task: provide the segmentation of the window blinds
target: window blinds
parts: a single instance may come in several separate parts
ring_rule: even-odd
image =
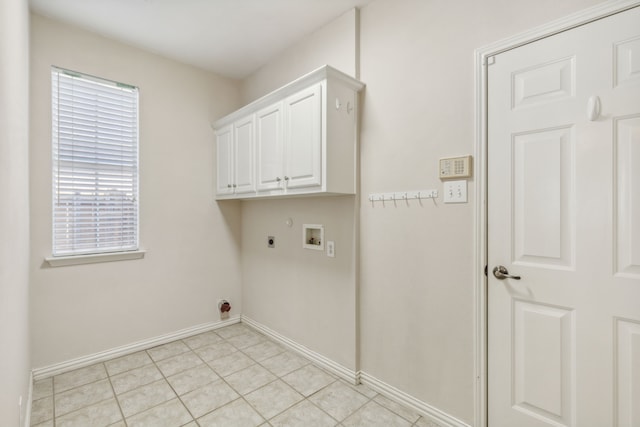
[[[138,250],[138,92],[137,88],[71,72],[52,67],[53,225],[53,255],[58,256]]]

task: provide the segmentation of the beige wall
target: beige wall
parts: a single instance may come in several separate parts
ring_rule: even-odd
[[[0,344],[0,424],[10,426],[19,425],[28,405],[28,385],[31,366],[29,343],[29,202],[28,198],[29,184],[28,94],[29,88],[29,59],[28,55],[29,37],[29,22],[27,0],[3,0],[0,4],[0,193],[2,197],[0,208]],[[17,404],[22,396],[22,410]]]
[[[213,192],[214,153],[211,121],[239,107],[239,88],[237,83],[33,14],[31,38],[31,189],[32,235],[31,256],[33,351],[33,367],[41,367],[125,345],[197,325],[218,320],[217,299],[228,298],[232,304],[232,314],[242,312],[239,247],[240,214],[239,203],[215,204]],[[42,261],[51,254],[51,172],[50,65],[62,67],[138,86],[140,90],[140,242],[147,253],[143,260],[125,261],[54,268],[48,268]]]
[[[339,19],[288,49],[243,83],[243,101],[248,101],[308,71],[300,66],[325,62],[349,73],[359,69],[359,78],[366,84],[361,113],[361,206],[330,209],[332,201],[322,199],[243,203],[243,242],[244,312],[283,334],[301,342],[317,341],[314,326],[336,315],[312,314],[302,322],[293,314],[303,312],[309,301],[300,294],[306,284],[299,283],[305,269],[317,269],[323,277],[341,276],[346,286],[352,286],[350,280],[322,258],[304,260],[292,265],[261,247],[268,231],[282,229],[285,218],[297,209],[322,213],[318,222],[359,224],[359,240],[352,243],[359,248],[358,298],[353,308],[359,317],[360,354],[355,363],[364,372],[467,423],[474,424],[474,319],[473,310],[474,208],[473,179],[469,184],[469,204],[446,205],[440,200],[410,207],[372,206],[367,200],[368,193],[436,188],[443,193],[436,169],[439,157],[474,154],[474,49],[596,4],[599,0],[541,1],[536,2],[492,0],[456,2],[441,0],[378,0],[360,10],[359,37],[354,35],[354,62],[345,59],[345,44],[333,28],[345,28]],[[339,353],[342,339],[315,348],[327,356]],[[314,290],[323,288],[322,300],[330,300],[335,288],[323,284],[321,279]],[[260,298],[285,303],[278,313],[260,303]],[[352,310],[341,305],[332,309],[334,314]],[[273,276],[260,282],[260,270]],[[270,262],[283,267],[281,271],[271,267]],[[346,229],[345,238],[356,233]]]
[[[600,0],[481,1],[451,2],[443,0],[377,0],[357,13],[351,11],[292,46],[239,85],[37,16],[33,17],[31,98],[32,310],[34,367],[55,363],[216,319],[213,310],[217,297],[231,298],[235,312],[243,314],[351,369],[360,370],[467,423],[473,424],[473,293],[474,273],[473,185],[467,205],[443,205],[442,200],[409,207],[372,206],[366,199],[367,193],[443,187],[437,176],[438,157],[474,153],[474,49],[595,4]],[[134,84],[141,88],[141,243],[149,252],[144,260],[51,269],[42,267],[43,258],[50,253],[49,66],[53,64]],[[361,206],[354,197],[311,198],[212,203],[213,150],[209,121],[327,62],[367,83],[361,111]],[[324,223],[328,239],[336,240],[336,259],[301,248],[301,223]],[[276,249],[266,249],[266,236],[276,235]],[[293,228],[285,226],[286,218],[293,218]]]
[[[242,246],[243,314],[260,323],[353,371],[357,370],[356,309],[356,259],[355,255],[356,205],[354,196],[317,197],[281,200],[242,202]],[[357,14],[352,10],[298,42],[242,83],[245,101],[255,99],[325,64],[331,64],[352,75],[356,72],[356,36]],[[325,225],[325,241],[334,239],[336,246],[336,258],[329,258],[322,252],[302,248],[302,227],[304,223]],[[266,242],[268,236],[276,236],[276,249],[268,249]],[[294,223],[291,229],[284,224],[291,217]]]
[[[242,101],[246,104],[324,65],[329,64],[350,76],[357,77],[358,19],[358,13],[357,9],[352,9],[328,24],[310,34],[282,52],[259,70],[247,78],[242,83]]]
[[[367,85],[362,117],[361,160],[361,194],[408,189],[437,188],[443,193],[436,169],[439,157],[474,154],[474,49],[595,4],[598,0],[569,0],[512,1],[494,0],[454,2],[443,0],[378,0],[361,10],[361,78]],[[423,207],[381,209],[364,202],[361,208],[361,301],[361,370],[469,424],[473,423],[473,327],[474,241],[473,220],[475,195],[470,191],[469,203],[461,205],[426,202]],[[394,309],[387,308],[391,299]]]
[[[260,200],[243,202],[242,211],[243,309],[243,314],[260,323],[351,370],[356,370],[356,336],[354,240],[354,198],[350,196],[337,197],[292,199],[288,200]],[[328,258],[323,251],[302,248],[302,224],[322,224],[325,228],[325,242],[329,240],[335,241],[335,258]],[[276,248],[267,248],[267,236],[275,236]],[[288,218],[293,220],[292,228],[285,225]]]

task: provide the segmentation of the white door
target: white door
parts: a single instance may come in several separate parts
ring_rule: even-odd
[[[317,186],[322,184],[322,157],[321,110],[322,104],[321,100],[322,86],[317,85],[300,92],[286,99],[284,104],[285,118],[285,141],[284,145],[285,153],[285,188],[291,188]]]
[[[232,163],[233,159],[233,127],[230,125],[216,131],[216,162],[217,166],[216,171],[216,195],[233,194],[233,175],[232,177],[233,165]]]
[[[254,172],[253,162],[254,156],[253,143],[254,145],[254,119],[252,115],[234,123],[234,135],[233,175],[234,177],[232,186],[236,194],[252,192],[255,191]]]
[[[579,427],[640,427],[640,8],[636,8],[495,56],[488,70],[488,427],[574,426]],[[505,267],[502,280],[494,277],[493,268]],[[505,279],[504,274],[522,277]]]
[[[282,144],[283,140],[282,131],[282,103],[279,102],[259,111],[256,115],[257,130],[256,134],[258,179],[257,186],[258,191],[265,190],[276,190],[282,188],[284,175],[283,170],[283,149]]]

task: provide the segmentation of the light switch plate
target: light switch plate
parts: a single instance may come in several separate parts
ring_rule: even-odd
[[[450,181],[444,182],[444,203],[467,203],[467,180],[460,180],[458,181]]]
[[[327,241],[326,244],[326,253],[327,257],[335,257],[335,242],[333,241]]]

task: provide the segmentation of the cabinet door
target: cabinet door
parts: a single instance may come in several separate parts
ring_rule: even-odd
[[[256,125],[257,177],[257,190],[272,190],[282,188],[282,184],[284,176],[283,167],[282,103],[279,102],[260,111],[256,115]]]
[[[287,188],[293,188],[315,186],[320,186],[322,182],[322,155],[321,106],[322,86],[319,84],[302,91],[286,99],[284,104],[285,118],[285,140],[284,144],[285,154],[285,184]]]
[[[216,136],[217,170],[216,174],[217,178],[216,183],[216,192],[218,195],[233,194],[233,182],[232,171],[233,167],[232,163],[233,153],[233,127],[229,125],[217,131]]]
[[[246,193],[255,191],[254,168],[253,169],[254,159],[254,116],[252,115],[234,123],[234,133],[233,160],[234,170],[233,174],[234,178],[232,185],[235,193]]]

